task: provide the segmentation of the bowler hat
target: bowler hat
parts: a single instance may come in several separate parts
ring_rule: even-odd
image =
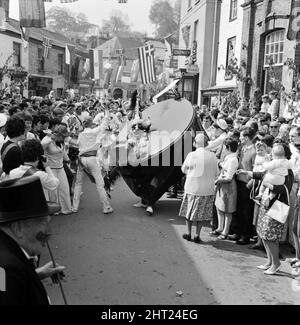
[[[37,218],[51,215],[60,211],[61,207],[54,203],[47,203],[45,197],[42,185],[39,177],[33,176],[0,182],[0,224],[16,222],[16,221]]]

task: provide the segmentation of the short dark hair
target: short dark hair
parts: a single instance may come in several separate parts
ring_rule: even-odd
[[[57,118],[51,118],[49,122],[49,126],[50,130],[53,126],[59,125],[61,124],[60,120]]]
[[[21,147],[22,154],[24,162],[34,162],[38,160],[44,154],[44,150],[39,140],[33,139],[31,140],[26,140]]]
[[[33,115],[32,127],[35,127],[40,121],[41,123],[41,117],[37,115]]]
[[[238,142],[235,138],[231,137],[230,137],[225,140],[224,144],[226,148],[227,150],[228,148],[231,152],[235,153],[237,152],[239,143]]]
[[[257,133],[259,128],[258,127],[258,123],[254,121],[250,123],[250,128],[251,128]]]
[[[211,110],[211,114],[210,112],[211,116],[212,116],[216,119],[218,115],[220,112],[218,109],[215,109]]]
[[[286,159],[289,160],[291,159],[292,153],[290,149],[289,144],[287,144],[284,140],[277,138],[276,138],[273,144],[273,146],[277,144],[277,145],[281,145],[283,147]]]
[[[272,147],[275,139],[274,138],[272,135],[265,135],[262,139],[262,140],[268,147]]]
[[[18,106],[14,106],[16,105],[12,106],[11,106],[8,111],[9,115],[12,116],[18,112]]]
[[[13,116],[9,118],[6,124],[6,132],[8,137],[12,139],[20,136],[24,134],[25,132],[25,123],[23,119],[19,116]]]
[[[254,129],[250,127],[246,127],[242,129],[242,132],[244,136],[250,138],[248,139],[253,140],[255,136],[256,133]]]
[[[50,118],[46,115],[42,114],[41,116],[40,114],[40,120],[42,124],[43,125],[47,123],[48,122],[49,123],[50,122]]]

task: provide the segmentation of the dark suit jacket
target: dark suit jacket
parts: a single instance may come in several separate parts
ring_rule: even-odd
[[[46,291],[33,266],[29,260],[26,257],[18,244],[10,237],[1,231],[0,232],[0,267],[4,269],[6,274],[6,292],[0,292],[0,305],[49,305],[49,303]]]

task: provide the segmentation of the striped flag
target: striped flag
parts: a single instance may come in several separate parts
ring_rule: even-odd
[[[44,58],[48,58],[49,54],[49,49],[52,48],[53,41],[45,37],[43,37],[43,41],[44,51],[43,56]]]
[[[153,82],[156,81],[155,64],[154,54],[155,50],[153,45],[146,45],[146,46],[139,48],[138,49],[139,60],[141,75],[142,83],[144,84],[148,84]]]

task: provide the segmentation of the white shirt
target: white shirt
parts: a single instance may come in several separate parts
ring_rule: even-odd
[[[218,173],[217,159],[214,153],[212,153],[206,149],[202,148],[198,148],[196,151],[189,153],[184,162],[182,168],[182,172],[187,175],[185,186],[185,193],[200,196],[209,196],[214,194],[214,183]]]
[[[238,161],[237,154],[235,153],[229,153],[225,158],[223,163],[221,163],[222,170],[220,176],[222,178],[224,178],[232,180],[238,169],[239,162]]]
[[[78,141],[79,151],[79,155],[92,151],[96,151],[99,149],[99,145],[97,142],[97,138],[99,134],[100,134],[102,130],[100,126],[99,127],[93,128],[86,128],[83,132],[79,134]]]
[[[208,147],[206,149],[211,151],[216,152],[221,149],[222,146],[224,142],[227,137],[228,136],[226,132],[223,132],[219,137],[212,141],[209,141]]]
[[[102,121],[102,120],[104,117],[104,112],[101,112],[97,114],[93,121],[93,123],[97,125],[101,125]]]
[[[40,171],[35,172],[34,175],[40,178],[44,191],[46,199],[48,199],[48,191],[53,191],[57,189],[59,185],[59,181],[54,175],[50,167],[46,167],[46,172]],[[14,179],[23,177],[23,175],[32,167],[28,165],[21,165],[21,166],[15,169],[10,172],[9,179]]]

